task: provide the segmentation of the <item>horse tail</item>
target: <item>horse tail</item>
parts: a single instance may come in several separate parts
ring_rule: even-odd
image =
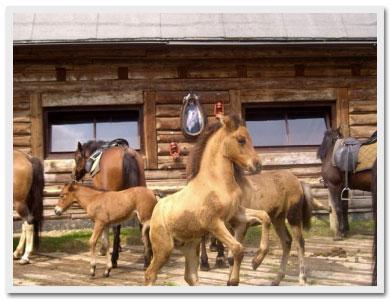
[[[302,223],[303,227],[305,230],[309,230],[311,226],[311,221],[313,206],[313,199],[312,197],[310,185],[307,184],[303,182],[301,182],[303,193],[302,200],[303,198],[302,209]]]
[[[32,184],[30,190],[28,204],[28,210],[32,213],[33,217],[34,232],[33,236],[33,240],[34,248],[39,248],[40,240],[40,233],[42,229],[43,217],[43,200],[44,178],[44,171],[42,163],[38,158],[32,157],[30,160],[33,169],[33,173]]]
[[[123,159],[123,163],[122,167],[123,171],[122,173],[123,177],[122,176],[123,184],[123,189],[126,189],[132,187],[138,186],[140,185],[139,174],[140,170],[135,155],[131,155],[127,150],[124,153]]]

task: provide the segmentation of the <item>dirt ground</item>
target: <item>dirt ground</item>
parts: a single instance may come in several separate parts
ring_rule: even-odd
[[[96,274],[94,278],[89,277],[89,253],[85,251],[77,254],[67,254],[62,252],[34,255],[31,259],[31,264],[21,266],[14,260],[14,285],[34,285],[89,286],[100,285],[123,286],[142,285],[144,276],[142,251],[143,247],[125,245],[119,259],[118,268],[113,269],[109,278],[103,278],[106,257],[98,257]],[[313,237],[306,239],[306,266],[309,285],[370,285],[371,277],[371,256],[372,236],[355,236],[342,241],[335,242],[329,237]],[[281,250],[278,240],[272,239],[269,254],[265,259],[262,265],[254,272],[251,267],[251,260],[256,250],[256,247],[246,247],[241,273],[241,285],[270,285],[278,270]],[[179,285],[186,285],[183,277],[184,271],[184,259],[179,251],[174,251],[169,261],[161,270],[157,281],[158,285],[174,286]],[[218,269],[214,267],[216,252],[209,252],[211,270],[207,272],[199,271],[199,281],[201,285],[214,285],[225,286],[228,276],[228,269]],[[293,249],[289,261],[287,275],[280,285],[298,285],[298,271],[297,254],[293,243]]]

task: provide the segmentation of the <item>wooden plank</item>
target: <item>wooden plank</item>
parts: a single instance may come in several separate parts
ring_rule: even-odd
[[[142,91],[129,91],[127,92],[93,92],[71,93],[73,92],[67,93],[62,92],[60,93],[42,93],[42,106],[45,107],[74,106],[78,106],[81,105],[85,106],[94,105],[126,105],[143,104],[143,95]]]
[[[311,90],[295,89],[273,89],[251,90],[242,90],[240,95],[242,103],[272,102],[279,102],[302,101],[332,101],[336,100],[336,92],[334,88],[328,88],[326,89]]]
[[[13,144],[14,146],[25,147],[29,147],[31,144],[31,138],[28,134],[28,136],[14,136],[13,139]]]
[[[295,74],[295,70],[293,65],[292,64],[288,65],[289,64],[270,66],[266,64],[255,64],[251,63],[253,64],[247,65],[247,77],[294,77]]]
[[[231,108],[231,112],[236,113],[241,116],[242,116],[242,106],[241,99],[240,94],[241,96],[240,90],[229,90],[229,95]],[[225,114],[229,113],[229,112],[225,110]]]
[[[39,94],[33,93],[30,98],[31,106],[31,131],[33,132],[31,135],[31,147],[33,156],[43,159],[44,158],[43,137],[44,136],[43,125],[42,100]]]
[[[172,180],[181,179],[185,179],[186,177],[185,170],[145,170],[145,175],[148,182],[156,180],[165,180],[174,179]]]
[[[158,155],[160,156],[164,156],[169,155],[170,151],[170,144],[168,143],[159,143],[158,146]],[[187,155],[194,144],[195,143],[180,143],[178,144],[180,151],[181,155],[185,156]]]
[[[376,86],[372,88],[358,88],[360,87],[354,88],[350,88],[348,91],[348,97],[352,102],[352,100],[357,101],[374,101],[376,102],[377,93]]]
[[[179,156],[181,157],[177,160],[172,160],[174,159],[170,156],[158,156],[158,169],[164,169],[162,170],[173,169],[185,169],[188,160],[186,156]]]
[[[229,102],[229,94],[224,91],[216,91],[210,92],[199,91],[195,92],[199,97],[200,104],[214,104],[221,101],[226,104]],[[167,92],[157,92],[156,103],[159,104],[173,104],[182,103],[183,99],[188,93],[188,91],[169,91]],[[177,81],[179,80],[174,80]]]
[[[73,159],[45,159],[44,162],[44,169],[45,173],[71,173],[75,166],[75,160]]]
[[[374,101],[361,102],[357,101],[349,101],[349,112],[352,113],[360,113],[377,112],[377,103]]]
[[[177,131],[181,130],[181,128],[180,117],[160,117],[156,118],[156,125],[155,129],[160,130],[170,130]],[[216,121],[215,118],[216,117],[207,117],[207,121],[209,122],[213,122]]]
[[[352,137],[361,138],[367,138],[371,136],[377,129],[377,127],[375,126],[351,126],[350,129],[350,133]]]
[[[157,158],[157,146],[156,123],[156,92],[152,91],[148,91],[144,93],[145,100],[144,105],[144,123],[143,128],[144,126],[145,145],[146,165],[148,169],[156,169],[158,165]]]
[[[350,125],[376,125],[377,123],[377,114],[369,113],[371,114],[366,114],[350,115],[349,120]]]
[[[286,153],[276,152],[259,153],[259,157],[260,157],[264,166],[268,166],[270,165],[274,166],[289,165],[293,166],[309,164],[311,165],[316,164],[321,164],[321,160],[317,158],[316,151],[311,152],[290,152]]]
[[[158,131],[157,134],[157,139],[159,143],[181,142],[186,142],[190,141],[190,139],[185,137],[181,131]]]
[[[190,78],[227,78],[238,77],[237,69],[232,65],[212,65],[208,64],[207,66],[195,66],[190,65],[187,70],[187,77]]]
[[[16,135],[30,135],[31,132],[30,123],[14,123],[13,126],[13,134]]]
[[[17,112],[13,114],[13,122],[16,123],[30,123],[31,121],[30,112],[26,113],[24,110],[22,114],[20,114]]]
[[[13,106],[13,111],[29,111],[30,109],[30,102],[28,100],[22,101],[15,101],[14,99]]]
[[[346,137],[350,136],[349,127],[349,110],[348,93],[348,89],[346,88],[339,88],[337,91],[337,100],[336,104],[337,110],[337,126],[341,128],[341,133],[342,133],[344,137]]]

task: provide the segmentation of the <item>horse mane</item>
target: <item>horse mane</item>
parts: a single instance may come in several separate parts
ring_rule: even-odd
[[[210,123],[206,126],[204,130],[198,138],[197,142],[192,148],[188,158],[187,171],[187,178],[190,182],[199,173],[202,157],[207,143],[211,136],[224,125],[219,121],[215,121],[217,122]],[[229,115],[230,126],[235,129],[242,125],[242,120],[238,114],[233,113]]]
[[[84,153],[88,153],[89,155],[91,154],[103,145],[105,142],[101,140],[91,140],[87,142],[82,144],[82,148]]]
[[[320,158],[322,162],[326,157],[330,150],[332,150],[334,146],[335,142],[335,141],[333,138],[333,133],[336,131],[332,129],[329,129],[325,131],[323,140],[317,152],[317,158]]]
[[[188,181],[192,180],[199,173],[202,157],[207,143],[211,136],[223,126],[221,122],[217,121],[217,122],[210,123],[206,126],[204,130],[198,138],[197,142],[191,150],[188,161],[187,172],[187,177]]]

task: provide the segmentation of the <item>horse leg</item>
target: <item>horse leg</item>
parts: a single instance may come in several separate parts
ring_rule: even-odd
[[[347,233],[349,230],[348,212],[348,210],[349,200],[342,200],[342,209],[343,213],[344,229],[344,233]]]
[[[29,262],[29,257],[31,253],[33,250],[34,230],[34,226],[33,224],[29,224],[26,220],[25,225],[26,242],[25,251],[22,257],[19,262],[21,264],[28,264]]]
[[[208,262],[208,257],[206,247],[207,235],[204,235],[201,240],[201,257],[200,270],[203,271],[208,271],[210,270],[210,266]]]
[[[109,236],[109,226],[107,225],[104,229],[102,235],[102,245],[101,249],[104,248],[105,248],[106,252],[109,251],[110,247]],[[104,277],[108,277],[112,268],[112,263],[111,258],[109,254],[106,254],[106,259],[107,257],[106,264],[106,268],[104,273]]]
[[[217,239],[216,243],[217,249],[218,255],[217,253],[216,264],[216,268],[227,268],[225,254],[225,249],[223,243],[221,242]]]
[[[102,256],[106,256],[109,251],[109,231],[108,229],[104,229],[102,235],[102,244],[99,253]]]
[[[294,241],[298,244],[298,248],[299,272],[299,284],[301,285],[305,285],[307,281],[305,266],[304,259],[305,251],[304,246],[305,242],[303,238],[302,230],[302,226],[300,225],[292,225],[290,224]]]
[[[27,223],[25,220],[22,224],[22,230],[20,239],[16,249],[15,250],[13,254],[14,259],[18,259],[23,255],[26,239],[26,227]]]
[[[210,244],[209,248],[211,252],[217,252],[218,250],[218,246],[217,242],[218,242],[216,238],[214,236],[210,236]]]
[[[242,244],[248,227],[246,223],[239,223],[234,225],[233,230],[234,236],[236,240]],[[233,266],[234,260],[231,252],[229,249],[228,254],[228,261],[230,266]]]
[[[210,226],[210,232],[217,238],[227,246],[232,252],[234,260],[234,263],[230,270],[229,279],[227,283],[228,286],[235,286],[239,284],[239,275],[241,263],[244,255],[244,250],[242,245],[232,236],[222,220],[218,219]]]
[[[112,265],[113,268],[117,268],[117,262],[119,257],[120,239],[120,233],[121,225],[118,225],[113,227],[114,233],[114,239],[112,255],[111,257]]]
[[[90,263],[90,274],[92,277],[95,276],[96,266],[96,256],[95,252],[96,246],[97,241],[102,233],[104,226],[101,222],[96,221],[94,227],[92,235],[89,241],[90,249],[91,260]]]
[[[198,285],[199,280],[198,276],[199,258],[199,243],[197,242],[192,242],[188,244],[185,244],[181,249],[181,250],[185,258],[185,271],[184,278],[187,283],[191,286]]]
[[[330,197],[332,205],[332,210],[334,206],[337,218],[336,233],[335,231],[334,241],[341,240],[345,237],[344,231],[345,233],[344,225],[344,221],[343,212],[341,204],[341,196],[340,191],[341,193],[341,188],[335,187],[329,187]]]
[[[282,255],[280,263],[280,268],[278,273],[276,277],[272,282],[271,285],[275,286],[279,285],[281,281],[285,276],[287,263],[291,248],[292,240],[291,236],[285,224],[285,219],[281,218],[282,219],[276,219],[272,222],[274,226],[276,232],[280,240],[282,247],[283,252]]]
[[[170,235],[163,229],[157,229],[156,236],[151,235],[151,241],[153,253],[153,257],[151,262],[145,272],[145,285],[152,285],[156,282],[157,278],[157,273],[168,260],[171,253],[174,247],[174,242]]]

